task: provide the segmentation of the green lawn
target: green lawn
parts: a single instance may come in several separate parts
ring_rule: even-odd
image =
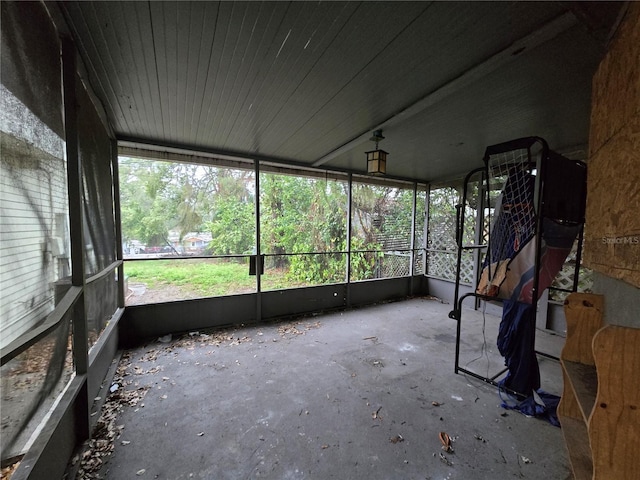
[[[144,284],[151,290],[170,285],[178,286],[187,289],[204,297],[209,296],[218,296],[252,292],[256,290],[256,277],[249,275],[248,264],[209,259],[185,259],[181,260],[164,260],[126,261],[124,267],[126,275],[130,282]],[[286,278],[286,272],[278,271],[271,271],[262,277],[263,288],[270,289],[289,288],[293,286]]]

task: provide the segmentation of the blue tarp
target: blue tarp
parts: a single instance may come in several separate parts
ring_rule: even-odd
[[[535,309],[532,305],[506,299],[503,303],[503,314],[499,329],[497,344],[499,351],[504,358],[508,371],[507,376],[502,380],[501,385],[525,396],[529,396],[531,392],[540,389],[540,373],[535,351]]]
[[[541,418],[546,420],[554,426],[560,427],[560,423],[557,414],[557,407],[561,398],[538,389],[535,396],[532,395],[521,401],[517,401],[511,397],[507,402],[501,394],[503,401],[501,406],[506,409],[518,411],[527,416]]]

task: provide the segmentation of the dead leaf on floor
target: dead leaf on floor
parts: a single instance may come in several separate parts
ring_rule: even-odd
[[[13,474],[18,467],[20,463],[20,459],[12,464],[2,468],[1,471],[1,477],[3,480],[6,479],[10,479]]]
[[[251,338],[247,336],[245,336],[241,338],[239,337],[231,342],[230,341],[229,346],[234,346],[239,345],[242,343],[250,342],[251,340]]]
[[[300,323],[298,322],[297,322],[293,324],[288,324],[282,325],[278,327],[278,332],[280,336],[285,337],[288,335],[292,336],[299,335],[303,335],[306,333],[302,330],[299,330],[296,325]]]
[[[322,449],[326,449],[329,448],[329,445],[325,445],[327,444],[321,446]]]
[[[147,352],[141,357],[139,361],[144,362],[153,362],[157,360],[158,352],[156,349],[152,349]]]
[[[444,405],[441,403],[436,401],[432,401],[432,406],[438,407],[439,406]]]
[[[390,442],[394,444],[405,441],[404,440],[404,438],[399,434],[390,438]]]
[[[442,444],[442,448],[445,452],[452,453],[453,451],[452,445],[452,441],[449,435],[445,432],[440,432],[439,434],[439,438]]]
[[[379,413],[382,407],[379,407],[376,411],[372,413],[372,418],[375,419],[382,419],[382,417]]]
[[[85,450],[73,460],[80,463],[76,478],[84,480],[96,479],[106,459],[114,451],[114,441],[121,435],[125,425],[118,425],[116,421],[124,405],[137,406],[143,398],[151,387],[150,385],[140,386],[132,390],[127,388],[131,388],[133,381],[127,379],[128,371],[131,366],[129,353],[125,353],[117,367],[113,382],[118,384],[119,388],[109,393],[101,410],[92,437],[85,445]],[[121,445],[128,445],[129,441],[122,441]]]
[[[144,474],[146,471],[146,469],[141,469],[137,471],[136,474],[138,476],[144,475]]]

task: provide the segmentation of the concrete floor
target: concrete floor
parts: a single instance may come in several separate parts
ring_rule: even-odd
[[[230,331],[233,337],[218,344],[196,334],[175,343],[153,343],[129,352],[128,378],[135,381],[129,388],[149,386],[145,398],[135,406],[125,406],[116,423],[125,426],[102,473],[106,479],[330,479],[498,479],[515,478],[563,480],[571,476],[561,430],[544,421],[502,409],[496,388],[472,378],[453,374],[456,323],[446,317],[451,307],[433,300],[418,298],[406,301]],[[466,309],[463,313],[462,365],[483,374],[498,371],[502,363],[494,343],[499,319]],[[560,395],[562,382],[559,363],[541,357],[542,389]],[[561,337],[538,332],[538,349],[557,355],[564,341]],[[444,453],[438,436],[442,430],[454,439],[454,453]],[[487,349],[482,349],[484,324]],[[440,453],[452,464],[447,466]]]

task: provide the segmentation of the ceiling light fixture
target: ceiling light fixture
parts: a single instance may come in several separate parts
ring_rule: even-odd
[[[381,176],[386,174],[386,163],[388,152],[378,149],[378,143],[385,138],[382,134],[382,130],[375,130],[370,140],[375,142],[375,150],[365,152],[367,160],[367,173],[371,175]]]

